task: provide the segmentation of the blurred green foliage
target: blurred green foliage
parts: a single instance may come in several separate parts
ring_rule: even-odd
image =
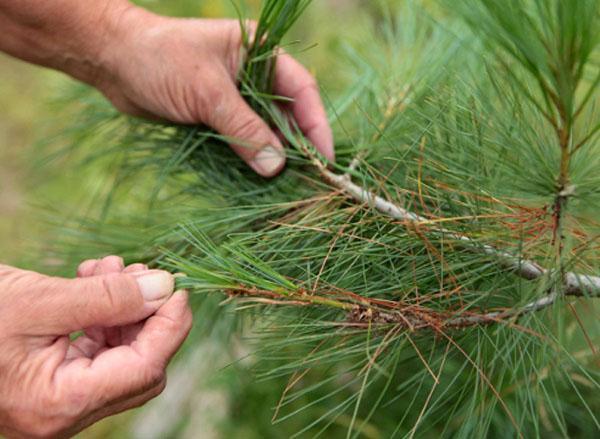
[[[33,255],[28,254],[28,243],[35,241],[37,236],[43,239],[44,231],[29,207],[37,198],[38,189],[35,183],[43,180],[40,174],[41,170],[33,165],[31,158],[35,155],[35,143],[51,130],[47,129],[52,116],[48,103],[54,93],[53,86],[61,81],[60,74],[23,63],[0,53],[0,99],[3,104],[2,116],[0,120],[0,250],[2,263],[35,265]],[[59,192],[67,192],[66,188],[60,188]]]

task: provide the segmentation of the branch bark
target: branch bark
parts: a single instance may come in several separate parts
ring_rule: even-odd
[[[447,322],[445,326],[454,327],[463,327],[496,323],[503,320],[513,318],[515,319],[529,313],[536,312],[550,306],[555,303],[559,296],[558,292],[553,292],[549,294],[529,303],[518,309],[504,311],[490,312],[479,315],[461,316],[453,319]]]

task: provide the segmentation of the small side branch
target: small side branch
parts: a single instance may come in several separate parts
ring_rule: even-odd
[[[483,314],[477,315],[461,316],[450,320],[445,324],[449,327],[459,327],[457,328],[479,325],[483,325],[497,323],[509,319],[516,319],[526,314],[527,314],[539,311],[554,304],[559,296],[557,292],[553,292],[541,298],[531,302],[518,309],[513,309],[505,311],[490,312]]]

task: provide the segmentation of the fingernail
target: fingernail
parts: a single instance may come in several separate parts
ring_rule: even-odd
[[[256,171],[262,175],[267,176],[272,176],[280,170],[286,160],[282,151],[272,146],[266,146],[256,154],[251,164]]]
[[[136,278],[140,291],[146,302],[150,302],[165,299],[173,294],[174,288],[174,278],[170,273],[158,270],[152,270],[143,272],[133,273],[131,274]]]

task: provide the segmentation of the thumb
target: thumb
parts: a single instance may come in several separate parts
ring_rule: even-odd
[[[159,270],[149,270],[136,273],[114,273],[84,278],[70,279],[44,276],[36,273],[17,270],[14,281],[9,283],[10,288],[14,293],[13,298],[24,305],[21,309],[26,310],[26,318],[20,320],[25,322],[30,333],[41,335],[62,335],[94,326],[109,327],[120,326],[141,321],[156,312],[168,299],[174,291],[174,278],[170,273]]]
[[[285,165],[285,152],[279,139],[262,118],[252,110],[240,94],[233,84],[229,84],[220,96],[219,100],[211,112],[208,123],[214,129],[230,139],[232,149],[254,170],[263,177],[272,177],[279,173]]]

